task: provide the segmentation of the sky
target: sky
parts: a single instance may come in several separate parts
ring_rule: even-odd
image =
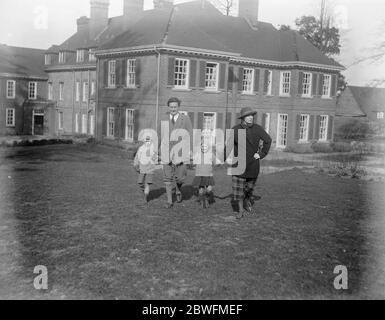
[[[46,49],[53,44],[61,44],[76,31],[76,19],[84,15],[89,16],[89,0],[0,0],[0,43],[10,45]],[[336,57],[337,61],[344,65],[347,69],[344,73],[350,85],[369,85],[374,79],[385,78],[385,59],[375,64],[366,62],[353,66],[353,62],[370,52],[370,48],[379,43],[380,39],[385,40],[385,0],[327,0],[330,10],[336,18],[336,22],[340,28],[342,48],[340,56]],[[259,0],[259,20],[271,23],[277,27],[282,24],[293,26],[296,18],[305,15],[319,15],[320,5],[321,0]],[[123,0],[110,0],[110,17],[121,15],[123,11]],[[145,9],[152,9],[152,0],[145,0]],[[186,2],[190,0],[175,0],[175,3]]]

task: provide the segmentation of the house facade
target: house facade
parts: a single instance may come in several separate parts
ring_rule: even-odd
[[[275,147],[283,149],[296,144],[309,144],[315,142],[328,142],[332,140],[336,107],[337,77],[343,67],[325,56],[302,37],[294,31],[278,31],[270,24],[258,21],[258,5],[253,1],[240,1],[240,17],[224,16],[208,2],[203,7],[201,0],[173,6],[169,1],[147,12],[128,30],[100,46],[96,52],[97,62],[98,87],[96,99],[97,109],[96,137],[100,140],[113,143],[130,143],[137,140],[139,132],[144,129],[159,129],[161,120],[167,111],[167,100],[174,95],[182,101],[181,111],[190,116],[194,128],[206,130],[229,129],[237,123],[241,108],[248,106],[258,111],[256,119],[272,136]]]
[[[53,106],[47,99],[47,76],[44,72],[44,51],[35,49],[0,45],[0,54],[1,58],[0,65],[0,135],[48,135],[53,134],[53,125],[54,121],[52,112]]]

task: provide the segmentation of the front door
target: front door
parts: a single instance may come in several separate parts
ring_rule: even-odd
[[[34,127],[33,125],[34,130],[33,134],[36,135],[44,135],[44,116],[42,115],[34,115]]]

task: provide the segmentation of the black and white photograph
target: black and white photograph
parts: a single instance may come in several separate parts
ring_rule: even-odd
[[[143,305],[138,312],[145,318],[209,315],[240,316],[246,312],[245,301],[278,300],[385,300],[385,0],[0,0],[0,300],[113,300],[140,301]],[[185,307],[173,307],[173,303],[184,302]]]

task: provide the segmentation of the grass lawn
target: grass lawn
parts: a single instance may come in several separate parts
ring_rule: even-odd
[[[193,171],[189,172],[188,182],[184,188],[185,201],[170,210],[164,209],[165,192],[160,171],[156,176],[149,206],[145,205],[136,183],[136,175],[126,154],[121,150],[100,146],[59,145],[55,146],[20,148],[0,148],[0,298],[5,299],[265,299],[325,299],[384,298],[385,272],[384,183],[337,178],[322,174],[293,170],[260,176],[255,194],[262,198],[256,202],[257,214],[239,221],[234,218],[230,205],[231,181],[222,168],[216,171],[216,203],[206,212],[199,207],[189,184],[193,178]],[[45,292],[33,290],[33,270],[36,265],[45,265],[48,269],[49,289]],[[349,290],[335,291],[333,269],[338,265],[345,265],[349,272]]]

